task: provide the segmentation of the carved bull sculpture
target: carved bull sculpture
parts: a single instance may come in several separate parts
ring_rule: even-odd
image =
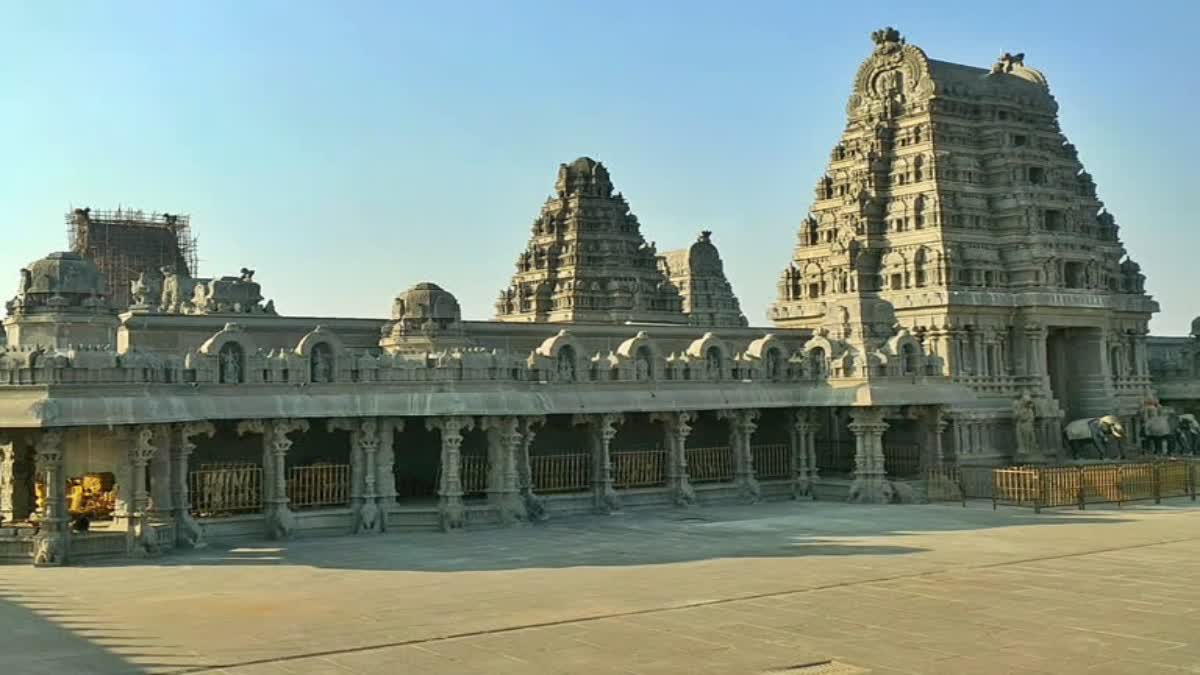
[[[1090,442],[1096,450],[1100,459],[1105,459],[1107,454],[1106,450],[1109,437],[1118,442],[1118,455],[1123,457],[1120,447],[1119,442],[1125,435],[1125,431],[1119,419],[1111,414],[1100,417],[1074,420],[1066,425],[1063,432],[1065,442],[1072,452],[1072,457],[1077,459],[1079,454],[1079,445]]]

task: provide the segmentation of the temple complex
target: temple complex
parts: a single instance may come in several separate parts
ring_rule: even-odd
[[[21,273],[4,325],[8,343],[0,351],[0,558],[50,565],[105,555],[140,556],[237,537],[510,525],[574,513],[782,498],[822,498],[874,503],[920,502],[930,498],[933,479],[971,468],[1068,461],[1062,429],[1074,420],[1113,415],[1127,430],[1121,446],[1141,446],[1161,414],[1200,413],[1200,319],[1188,337],[1149,337],[1147,323],[1157,308],[1074,150],[1060,131],[1047,80],[1018,53],[983,69],[933,60],[890,28],[873,34],[874,48],[854,79],[846,121],[780,280],[768,327],[747,322],[709,230],[688,247],[659,254],[603,164],[585,157],[563,165],[489,322],[465,320],[451,286],[421,281],[380,304],[380,318],[295,317],[266,297],[253,269],[201,279],[187,247],[128,244],[139,256],[81,246],[31,262]]]

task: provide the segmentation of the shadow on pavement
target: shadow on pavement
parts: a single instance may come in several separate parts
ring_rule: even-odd
[[[775,502],[763,504],[564,518],[539,524],[448,533],[418,532],[297,538],[283,542],[259,540],[220,545],[137,564],[169,566],[222,565],[303,565],[329,569],[436,572],[463,572],[678,564],[730,558],[800,558],[816,556],[887,556],[912,554],[929,550],[918,546],[889,544],[879,538],[929,533],[1064,524],[1116,524],[1130,521],[1117,512],[1046,511],[1040,514],[1016,509],[991,510],[990,502],[973,504],[971,508],[942,505],[910,506],[873,506],[820,502]]]

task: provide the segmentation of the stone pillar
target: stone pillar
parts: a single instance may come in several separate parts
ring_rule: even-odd
[[[176,535],[176,544],[193,548],[201,548],[205,546],[203,529],[193,518],[191,512],[191,502],[189,478],[190,474],[190,457],[197,446],[191,439],[196,436],[205,435],[211,438],[215,433],[215,427],[210,421],[178,424],[176,428],[178,436],[174,454],[174,469],[172,473],[175,513]]]
[[[357,449],[362,461],[361,466],[361,480],[360,505],[356,512],[354,533],[379,531],[379,513],[377,487],[377,457],[380,440],[379,422],[376,418],[368,417],[360,421],[357,440]]]
[[[929,449],[922,453],[922,461],[928,463],[924,468],[940,467],[944,465],[945,461],[943,442],[943,435],[949,424],[943,410],[939,405],[931,409],[927,417],[927,440],[926,444]]]
[[[892,501],[894,491],[890,483],[886,478],[882,439],[888,425],[883,418],[883,411],[877,408],[861,408],[851,411],[852,423],[848,426],[855,437],[856,445],[854,478],[850,490],[849,501],[860,503],[888,503]]]
[[[44,484],[45,496],[40,516],[38,532],[34,540],[34,564],[40,566],[55,566],[65,564],[69,558],[69,538],[67,534],[67,521],[68,517],[64,479],[64,457],[63,432],[58,430],[43,430],[37,439],[35,448],[36,472]]]
[[[751,503],[757,502],[761,497],[761,488],[755,477],[751,444],[752,436],[756,429],[760,411],[754,409],[720,410],[717,417],[729,420],[730,427],[730,443],[735,463],[735,482],[740,497]]]
[[[818,477],[818,471],[816,463],[815,436],[818,427],[811,410],[793,410],[789,437],[791,442],[790,454],[792,481],[792,495],[795,500],[803,496],[815,498],[814,485]]]
[[[129,525],[126,531],[127,550],[130,556],[139,557],[157,554],[159,550],[156,533],[149,520],[148,510],[150,498],[146,482],[147,467],[157,453],[156,438],[156,429],[150,425],[142,425],[134,429],[132,435],[132,444],[128,452],[128,461],[130,480],[129,487],[130,491],[127,516]]]
[[[507,415],[506,417],[483,417],[480,425],[487,431],[488,453],[487,494],[488,502],[496,512],[498,521],[502,524],[509,525],[525,519],[527,515],[519,491],[516,456],[520,451],[522,436],[520,429],[520,419]]]
[[[16,482],[17,476],[17,444],[7,439],[0,439],[0,524],[11,524],[19,518],[23,518],[28,514],[22,513],[18,515]]]
[[[463,487],[461,477],[461,445],[463,441],[462,433],[473,428],[474,423],[472,418],[463,416],[448,416],[426,419],[427,429],[436,429],[440,432],[441,442],[441,478],[438,491],[439,501],[439,516],[441,528],[446,531],[462,528],[465,523],[465,508],[463,504]]]
[[[148,513],[154,522],[171,522],[175,511],[173,496],[176,491],[172,479],[172,428],[165,424],[154,428],[154,445],[159,449],[153,455],[150,461],[149,506]]]
[[[530,450],[536,435],[535,426],[544,426],[546,417],[538,416],[521,417],[519,427],[521,438],[517,451],[516,465],[518,489],[528,518],[532,520],[545,520],[547,516],[545,507],[540,497],[536,495],[531,466],[530,455]]]
[[[696,503],[696,494],[690,483],[686,450],[686,441],[691,432],[696,413],[688,411],[653,413],[650,417],[651,422],[659,422],[663,423],[665,444],[668,452],[667,475],[667,486],[673,502],[677,506],[690,506]]]
[[[617,426],[624,422],[623,414],[606,413],[594,415],[576,415],[573,422],[577,425],[588,425],[592,441],[593,469],[592,473],[593,501],[595,510],[600,513],[612,513],[621,509],[620,499],[613,485],[613,470],[610,451],[610,445],[617,432]]]
[[[982,328],[977,328],[972,333],[972,338],[974,362],[974,371],[976,376],[985,376],[989,374],[987,369],[984,338],[984,332]]]
[[[390,510],[395,503],[397,495],[394,468],[395,459],[394,448],[395,434],[403,430],[405,420],[397,418],[380,418],[378,447],[375,458],[378,501],[379,505],[379,531],[386,531],[388,527],[388,517]]]
[[[247,433],[260,433],[263,437],[264,452],[263,457],[263,482],[265,513],[265,525],[267,536],[273,539],[286,539],[294,529],[295,517],[288,506],[289,502],[287,486],[286,455],[292,444],[288,434],[298,431],[307,431],[310,427],[306,419],[276,419],[271,421],[254,420],[244,421],[237,426],[239,435]]]

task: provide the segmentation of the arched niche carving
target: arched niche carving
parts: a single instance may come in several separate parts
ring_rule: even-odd
[[[542,343],[534,352],[535,356],[541,357],[540,361],[544,367],[550,369],[554,374],[553,380],[563,382],[577,381],[583,379],[582,375],[590,371],[590,364],[583,346],[574,335],[564,329]]]
[[[897,375],[917,375],[925,373],[926,361],[924,349],[919,340],[906,329],[902,329],[886,342],[887,349],[881,356],[890,357],[889,359],[894,365],[892,372]]]
[[[805,344],[802,350],[805,374],[809,377],[820,379],[829,376],[830,366],[835,356],[835,349],[833,343],[826,337],[822,335],[814,335]]]
[[[342,357],[346,354],[344,344],[337,334],[320,325],[301,338],[293,353],[307,364],[308,383],[328,383],[342,380],[341,373],[344,368],[346,359]]]
[[[770,381],[780,381],[788,378],[788,364],[791,356],[785,343],[773,334],[768,334],[750,343],[744,355],[749,359],[756,363],[763,378]]]
[[[730,350],[723,340],[711,333],[707,333],[691,343],[686,351],[687,358],[694,364],[699,364],[705,375],[705,379],[714,380],[724,379],[729,370]]]
[[[660,348],[654,340],[644,331],[639,331],[634,337],[624,341],[619,345],[616,354],[621,360],[629,365],[634,380],[649,380],[660,379],[663,373],[663,366],[665,359]]]

